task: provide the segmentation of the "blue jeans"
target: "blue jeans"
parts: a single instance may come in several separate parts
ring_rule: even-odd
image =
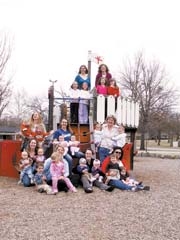
[[[68,162],[69,168],[69,174],[72,175],[72,161],[73,161],[72,157],[68,154],[67,153],[64,157],[64,159]]]
[[[110,153],[110,149],[102,147],[99,147],[98,151],[99,155],[100,162],[102,163],[106,157],[110,155],[109,151]]]
[[[31,185],[31,180],[28,175],[28,174],[25,173],[22,179],[22,184],[23,182],[24,187],[30,187]]]
[[[28,176],[31,180],[33,177],[32,171],[34,171],[31,169],[34,169],[30,166],[28,166],[28,167],[22,170],[20,174],[20,178],[21,182],[22,180],[24,176],[24,175],[28,175]]]
[[[129,186],[121,181],[122,180],[110,180],[109,183],[109,185],[122,190],[131,190],[132,188],[132,186]]]
[[[79,151],[80,152],[75,152],[75,157],[80,158],[84,158],[85,157],[84,153],[83,153]]]

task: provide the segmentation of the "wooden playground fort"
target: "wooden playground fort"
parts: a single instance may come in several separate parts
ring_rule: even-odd
[[[92,131],[96,122],[101,123],[101,124],[105,122],[106,116],[113,115],[116,117],[118,125],[122,123],[128,136],[128,143],[124,148],[124,156],[128,163],[128,168],[133,170],[133,159],[135,144],[135,134],[137,130],[139,122],[139,106],[138,102],[134,102],[128,99],[120,97],[116,98],[113,96],[108,96],[106,97],[102,95],[93,95],[90,100],[89,115],[89,120],[88,124],[71,123],[69,115],[69,107],[71,99],[67,97],[63,98],[58,98],[54,97],[54,85],[55,81],[52,81],[52,85],[50,86],[48,94],[49,102],[49,110],[48,127],[50,131],[51,129],[55,130],[58,128],[60,120],[65,117],[69,122],[72,129],[77,139],[81,144],[81,150],[84,151],[88,147],[93,148],[92,140]],[[88,64],[88,73],[91,78],[91,54],[89,51]],[[55,106],[53,102],[61,101],[61,104]]]

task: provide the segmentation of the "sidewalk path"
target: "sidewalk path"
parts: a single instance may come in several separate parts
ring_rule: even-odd
[[[137,156],[150,157],[157,157],[164,158],[168,158],[172,159],[170,158],[179,159],[180,157],[180,148],[169,148],[153,147],[148,147],[147,150],[139,150],[138,148],[138,152]]]

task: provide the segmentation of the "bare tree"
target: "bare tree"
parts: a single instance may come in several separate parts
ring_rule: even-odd
[[[142,52],[139,52],[135,57],[135,61],[133,65],[128,59],[128,63],[125,66],[124,71],[121,75],[121,84],[126,91],[128,97],[135,101],[138,101],[140,105],[140,119],[139,130],[141,134],[141,144],[140,149],[145,149],[145,134],[148,130],[148,124],[151,122],[155,115],[161,118],[170,108],[176,104],[176,98],[177,94],[175,90],[171,87],[169,87],[169,80],[164,68],[160,64],[159,62],[153,61],[147,63],[145,60]]]
[[[8,107],[6,112],[6,116],[14,121],[18,125],[20,125],[21,121],[27,119],[29,119],[32,113],[36,111],[40,112],[44,121],[47,121],[48,103],[48,102],[47,98],[43,97],[33,97],[29,96],[25,89],[21,89],[13,93],[12,99],[11,102]]]
[[[7,66],[10,59],[11,53],[11,49],[10,45],[9,40],[6,34],[4,34],[0,33],[0,119],[1,117],[3,112],[8,105],[10,100],[10,97],[12,93],[11,82],[12,84],[12,78],[6,74]]]
[[[11,116],[14,119],[16,119],[17,124],[20,124],[23,119],[28,119],[29,117],[29,105],[28,107],[30,100],[30,96],[29,98],[28,94],[25,89],[22,88],[13,93],[11,100],[11,102],[7,108],[7,115]]]
[[[29,101],[29,103],[27,105],[27,109],[29,109],[29,111],[33,112],[37,111],[40,112],[42,117],[44,121],[47,121],[48,105],[48,99],[44,97],[32,97]]]

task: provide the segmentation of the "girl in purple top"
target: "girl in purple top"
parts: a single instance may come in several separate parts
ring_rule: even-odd
[[[98,74],[96,75],[95,86],[96,88],[99,83],[101,78],[103,77],[107,79],[107,85],[109,85],[109,81],[112,77],[112,76],[109,72],[109,67],[108,69],[107,65],[103,64],[101,64],[98,69]]]

